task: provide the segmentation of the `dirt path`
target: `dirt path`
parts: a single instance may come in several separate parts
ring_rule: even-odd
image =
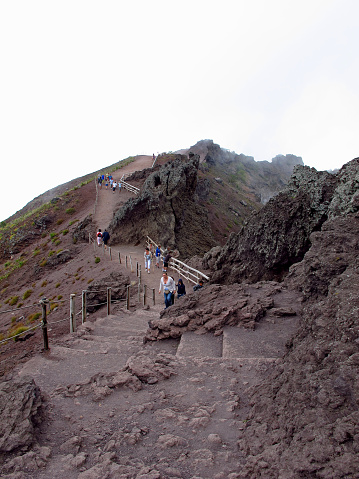
[[[125,203],[129,198],[133,198],[135,195],[122,188],[120,194],[118,190],[113,192],[109,187],[107,191],[104,184],[100,190],[99,188],[98,197],[98,202],[96,208],[94,219],[95,225],[103,230],[107,228],[113,216],[114,211],[121,205]],[[136,157],[135,161],[117,171],[113,172],[113,176],[116,181],[119,181],[123,174],[128,174],[136,171],[140,171],[146,168],[151,168],[153,160],[151,156],[140,155]]]

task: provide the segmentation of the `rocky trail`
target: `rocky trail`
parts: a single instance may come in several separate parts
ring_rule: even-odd
[[[131,295],[131,309],[127,311],[123,303],[114,304],[108,317],[103,309],[93,315],[71,335],[66,335],[46,352],[31,359],[17,371],[20,378],[32,377],[44,397],[45,411],[36,438],[36,444],[30,451],[26,450],[6,462],[0,473],[9,479],[63,479],[125,478],[130,479],[236,479],[246,458],[238,445],[250,405],[248,400],[250,389],[268,376],[286,350],[286,343],[295,333],[300,316],[282,317],[274,316],[270,311],[259,321],[255,330],[226,326],[220,335],[185,332],[179,340],[152,341],[144,344],[143,339],[150,321],[158,318],[163,306],[163,295],[158,295],[158,285],[162,272],[152,266],[151,274],[143,274],[143,281],[150,291],[155,288],[156,304],[152,301],[151,293],[145,305],[137,301],[137,294]],[[143,264],[143,246],[112,245],[112,261],[102,249],[98,253],[105,256],[106,262],[117,263],[116,269],[129,276],[134,286],[138,280],[135,269],[126,268],[123,258],[131,256],[133,264]],[[95,217],[96,224],[104,228],[109,222],[115,207],[130,194],[125,191],[117,195],[101,189]],[[118,259],[118,251],[122,257],[121,265]],[[193,288],[186,284],[188,292]]]
[[[22,471],[23,477],[41,479],[46,477],[75,479],[108,478],[217,478],[236,478],[244,458],[237,444],[246,420],[249,390],[267,376],[285,350],[285,344],[297,327],[298,317],[276,318],[269,316],[262,320],[255,332],[236,327],[225,327],[222,336],[185,333],[180,341],[170,340],[143,344],[143,338],[150,320],[158,317],[162,304],[129,311],[119,307],[115,314],[83,324],[75,334],[67,336],[46,354],[37,356],[26,363],[18,374],[32,377],[46,398],[47,412],[38,437],[38,446],[19,461],[14,460],[7,465],[8,472]]]

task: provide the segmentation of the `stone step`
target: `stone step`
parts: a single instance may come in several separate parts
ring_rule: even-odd
[[[297,317],[291,317],[274,321],[269,321],[263,320],[258,323],[255,330],[251,330],[240,327],[232,327],[228,326],[223,328],[223,349],[222,354],[223,358],[277,358],[282,357],[286,350],[285,344],[293,335],[297,329],[298,321]],[[283,324],[284,320],[286,323],[285,328]]]
[[[209,357],[220,358],[222,355],[222,336],[214,336],[213,334],[209,334],[199,335],[193,332],[186,332],[182,334],[182,335],[177,351],[176,355],[180,357],[189,357],[196,358]]]

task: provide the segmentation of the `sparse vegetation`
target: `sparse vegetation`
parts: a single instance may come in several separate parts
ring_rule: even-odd
[[[9,299],[8,303],[11,307],[12,306],[16,305],[19,299],[19,296],[13,296]]]
[[[28,321],[31,323],[32,323],[38,319],[42,316],[40,312],[35,312],[37,313],[30,314],[28,317]]]
[[[63,223],[64,219],[61,218],[57,220],[57,225],[61,225]]]
[[[55,288],[57,288],[61,285],[60,281],[59,283],[56,283]]]
[[[41,285],[42,288],[46,287],[48,283],[47,280],[44,280]]]
[[[25,300],[29,297],[30,297],[33,291],[34,290],[29,289],[25,291],[22,297],[23,300]]]
[[[16,329],[12,330],[9,331],[9,335],[8,337],[16,336],[14,339],[15,342],[19,340],[19,336],[16,335],[18,335],[22,333],[27,331],[29,328],[23,325],[19,325]]]
[[[96,264],[100,262],[101,261],[100,257],[96,257],[95,260],[95,262]]]
[[[47,262],[48,261],[44,258],[39,264],[40,267],[42,267],[46,266]]]
[[[65,212],[70,215],[74,214],[75,213],[75,209],[72,207],[71,207],[67,209],[66,210]]]
[[[64,229],[62,232],[63,235],[67,235],[69,231],[68,229]]]

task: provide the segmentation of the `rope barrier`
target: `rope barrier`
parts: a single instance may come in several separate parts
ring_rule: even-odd
[[[66,321],[68,321],[67,317],[66,319],[64,319],[52,322],[51,321],[46,324],[51,325]]]
[[[26,309],[31,308],[35,306],[38,306],[38,303],[33,303],[32,305],[20,307],[15,309],[8,310],[2,311],[0,311],[0,314],[5,313],[11,312],[15,312],[20,310],[22,309]]]
[[[36,329],[42,326],[42,324],[39,324],[31,328],[29,328],[24,331],[13,336],[12,336],[0,341],[0,345],[1,344],[17,337],[23,334],[25,334],[32,330]]]

